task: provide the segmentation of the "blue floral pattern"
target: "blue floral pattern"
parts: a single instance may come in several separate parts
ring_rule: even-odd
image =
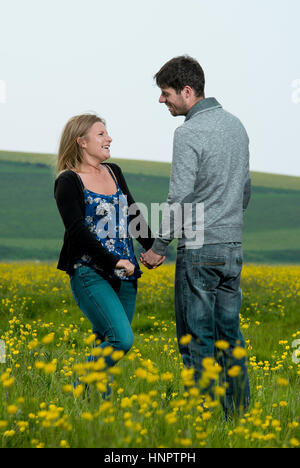
[[[117,192],[112,195],[99,194],[84,188],[85,210],[85,224],[91,232],[102,245],[107,250],[122,259],[126,259],[136,266],[133,276],[125,276],[125,270],[115,269],[112,277],[124,280],[134,280],[140,277],[142,273],[135,257],[132,239],[129,233],[128,228],[129,223],[128,216],[128,206],[127,199],[117,183]],[[81,265],[87,265],[97,269],[97,265],[93,264],[92,258],[87,255],[83,255],[75,264],[73,268],[77,268]]]

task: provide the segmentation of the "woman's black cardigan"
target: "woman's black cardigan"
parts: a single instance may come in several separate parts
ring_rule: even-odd
[[[71,275],[74,273],[74,263],[84,254],[89,255],[100,270],[111,276],[120,258],[106,250],[85,225],[85,207],[83,185],[79,176],[73,170],[66,170],[59,175],[55,181],[54,188],[54,196],[62,219],[65,227],[64,243],[61,250],[57,268],[66,272]],[[113,163],[107,164],[112,170],[123,193],[127,198],[128,206],[136,204],[128,188],[120,167]],[[154,241],[151,231],[145,220],[138,209],[135,215],[129,216],[129,222],[139,216],[140,223],[145,223],[145,225],[140,227],[142,232],[148,232],[148,238],[136,237],[137,241],[147,250],[151,248]]]

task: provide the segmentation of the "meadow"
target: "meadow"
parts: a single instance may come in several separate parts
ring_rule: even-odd
[[[56,206],[53,194],[55,155],[21,153],[0,151],[0,261],[21,260],[57,260],[62,242],[63,234],[63,225]],[[265,263],[300,263],[300,178],[297,177],[251,172],[252,184],[252,196],[249,206],[244,215],[243,245],[246,262]],[[115,158],[111,161],[119,164],[124,172],[129,187],[136,201],[145,204],[150,214],[150,203],[163,203],[167,198],[171,165],[166,163]],[[175,242],[170,245],[168,252],[168,261],[175,261],[176,247]],[[156,233],[156,227],[152,226],[153,232]],[[139,245],[135,246],[139,254]]]
[[[93,346],[94,339],[88,322],[82,315],[71,295],[67,275],[57,270],[54,263],[21,263],[0,263],[0,339],[5,342],[6,352],[5,361],[0,366],[0,447],[65,448],[85,447],[124,448],[140,447],[149,448],[267,448],[300,448],[300,404],[299,395],[300,373],[300,358],[297,350],[300,346],[299,310],[300,302],[300,265],[273,266],[249,264],[244,266],[242,279],[243,303],[241,314],[241,326],[245,339],[252,397],[250,406],[246,413],[226,422],[218,398],[226,390],[218,384],[219,366],[210,360],[206,364],[206,377],[216,382],[214,402],[203,398],[199,387],[192,384],[191,372],[183,368],[177,345],[173,307],[174,264],[164,265],[155,271],[143,269],[133,327],[136,341],[129,353],[118,362],[120,354],[110,351],[117,364],[108,374],[103,368],[103,358]],[[103,400],[101,395],[107,380],[113,378],[111,399]],[[83,385],[73,389],[72,384],[77,376],[90,385],[90,394],[85,393]],[[86,364],[86,358],[92,351],[98,358],[97,364]],[[226,343],[215,343],[220,353],[226,348]],[[238,345],[235,352],[242,355]]]

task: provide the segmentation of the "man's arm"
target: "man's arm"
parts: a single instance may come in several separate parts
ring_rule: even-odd
[[[247,208],[251,197],[251,181],[249,167],[249,149],[248,152],[248,157],[246,171],[246,178],[244,186],[243,201],[243,210],[244,212]]]
[[[250,176],[249,176],[246,181],[244,186],[243,201],[243,210],[244,212],[247,208],[251,197],[251,181]]]
[[[199,154],[196,152],[191,143],[196,136],[190,131],[182,126],[175,130],[173,145],[173,156],[169,190],[167,201],[169,207],[176,203],[181,205],[182,211],[184,202],[190,198],[194,191],[194,187],[199,165]],[[174,211],[170,210],[170,215],[166,214],[163,218],[155,241],[152,247],[152,251],[162,256],[166,254],[167,247],[175,237],[174,226]],[[163,233],[163,226],[170,226],[170,229]]]

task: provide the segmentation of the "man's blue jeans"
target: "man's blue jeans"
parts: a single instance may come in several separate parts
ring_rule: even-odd
[[[250,390],[246,358],[236,359],[231,353],[236,346],[245,347],[245,343],[240,328],[240,312],[242,297],[240,282],[243,259],[241,243],[225,243],[223,244],[208,244],[198,249],[179,249],[177,255],[175,285],[175,309],[177,333],[179,348],[185,367],[194,369],[194,376],[197,383],[201,378],[203,371],[202,360],[206,357],[215,357],[218,363],[222,366],[221,381],[227,386],[226,393],[221,399],[226,416],[241,408],[246,409],[250,401]],[[217,350],[214,343],[219,340],[225,340],[230,347],[226,350]],[[240,366],[240,374],[236,377],[229,377],[228,370],[234,366]],[[180,344],[180,338],[189,333],[192,337],[190,344]]]

